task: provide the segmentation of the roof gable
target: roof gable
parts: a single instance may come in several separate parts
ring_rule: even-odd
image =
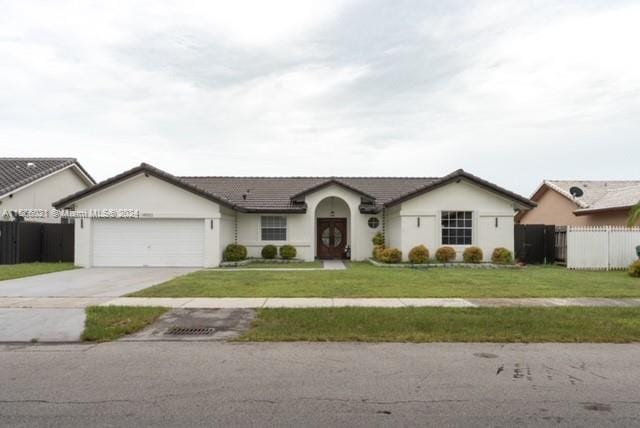
[[[536,206],[534,202],[515,193],[507,190],[493,183],[489,182],[463,170],[459,169],[418,189],[399,196],[385,204],[386,207],[391,207],[446,185],[450,183],[464,179],[477,185],[491,192],[516,202],[526,208],[532,208]]]
[[[124,172],[101,182],[93,186],[75,193],[53,203],[56,208],[62,208],[76,201],[84,198],[94,193],[107,188],[113,185],[140,174],[144,173],[174,185],[192,193],[233,209],[242,209],[232,204],[224,198],[199,188],[191,184],[187,183],[168,173],[143,162],[138,166]]]
[[[293,195],[289,198],[295,201],[303,197],[308,194],[313,193],[317,191],[327,187],[331,185],[336,185],[342,187],[363,197],[371,200],[375,200],[375,197],[338,179],[336,178],[329,178],[323,182],[319,183]]]

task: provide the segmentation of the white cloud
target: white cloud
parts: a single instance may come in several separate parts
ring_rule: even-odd
[[[640,58],[635,52],[640,35],[640,7],[635,3],[549,2],[440,3],[282,1],[264,2],[0,2],[0,144],[4,155],[45,156],[77,156],[97,178],[105,178],[145,160],[176,174],[439,175],[461,167],[528,194],[543,177],[637,178],[640,99]]]

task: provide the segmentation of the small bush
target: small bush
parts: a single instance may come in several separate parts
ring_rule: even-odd
[[[640,278],[640,259],[638,259],[629,266],[628,273],[631,277],[635,277]]]
[[[402,253],[399,249],[395,248],[387,248],[382,250],[380,254],[380,261],[384,263],[400,263],[402,260]]]
[[[267,245],[262,248],[261,254],[264,259],[274,259],[276,256],[278,251],[276,246],[272,245]]]
[[[438,261],[442,263],[447,263],[453,261],[456,257],[456,253],[455,251],[452,247],[446,246],[442,247],[440,247],[436,252],[435,256]]]
[[[237,244],[229,244],[225,249],[223,255],[223,259],[226,261],[231,261],[231,262],[244,260],[247,256],[247,250],[245,246]]]
[[[295,258],[297,254],[297,251],[295,247],[290,245],[284,245],[280,247],[279,251],[280,255],[282,258],[287,260]]]
[[[372,240],[372,244],[373,242],[374,246],[382,246],[385,244],[385,240],[384,236],[381,232],[378,232],[373,236]]]
[[[491,259],[494,264],[511,264],[513,261],[513,257],[511,251],[502,247],[494,249],[492,254]]]
[[[478,263],[482,262],[483,258],[483,251],[478,247],[472,246],[466,248],[463,253],[463,259],[465,263]]]
[[[410,262],[415,264],[419,264],[426,263],[429,259],[429,252],[426,246],[422,245],[418,245],[410,250],[408,257]]]
[[[384,245],[375,245],[372,252],[372,256],[374,260],[380,260],[381,254],[384,249],[385,249]]]

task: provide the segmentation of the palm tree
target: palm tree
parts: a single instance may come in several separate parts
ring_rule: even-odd
[[[628,225],[629,227],[633,227],[636,223],[640,222],[640,201],[639,203],[632,207],[630,211],[630,215],[628,221]]]

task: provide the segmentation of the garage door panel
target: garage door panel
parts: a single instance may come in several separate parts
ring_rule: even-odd
[[[99,219],[94,221],[93,230],[93,266],[202,266],[204,258],[204,233],[203,220],[199,219]]]

